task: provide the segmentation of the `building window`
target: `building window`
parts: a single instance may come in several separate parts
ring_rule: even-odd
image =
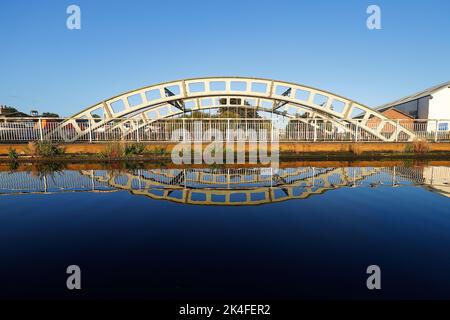
[[[395,106],[394,108],[401,112],[402,112],[414,118],[417,118],[418,116],[418,100],[415,100],[408,102]]]
[[[448,123],[439,123],[438,128],[439,131],[448,131]]]

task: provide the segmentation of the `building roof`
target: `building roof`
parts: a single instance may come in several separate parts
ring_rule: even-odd
[[[376,108],[377,111],[382,112],[386,110],[401,104],[405,103],[425,97],[432,95],[432,94],[445,88],[450,88],[450,81],[446,81],[448,82],[443,83],[413,94],[394,101],[383,105]]]
[[[18,111],[17,112],[5,113],[0,114],[0,118],[28,118],[32,117],[28,114]]]

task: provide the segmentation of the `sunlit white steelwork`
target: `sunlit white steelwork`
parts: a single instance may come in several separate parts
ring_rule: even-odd
[[[343,132],[350,132],[354,128],[349,128],[350,120],[358,117],[358,128],[366,133],[372,140],[387,141],[394,141],[399,139],[409,141],[415,138],[414,133],[374,110],[353,100],[325,91],[293,83],[267,79],[236,77],[213,77],[181,80],[153,85],[124,93],[106,100],[87,108],[61,123],[54,130],[47,133],[47,139],[70,141],[76,141],[88,136],[94,131],[103,128],[105,132],[111,130],[119,130],[121,138],[136,131],[139,137],[139,128],[145,128],[158,120],[171,118],[188,112],[229,107],[244,107],[300,120],[301,115],[321,121],[326,120]],[[386,126],[396,126],[398,132],[387,135],[382,133]],[[377,124],[370,126],[369,122]]]

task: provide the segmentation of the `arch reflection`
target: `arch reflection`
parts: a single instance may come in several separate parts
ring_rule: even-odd
[[[429,166],[427,167],[348,167],[328,168],[308,167],[286,168],[275,171],[270,168],[252,168],[230,169],[204,168],[115,170],[97,170],[63,171],[40,175],[27,172],[0,172],[0,195],[14,195],[35,193],[42,194],[49,194],[67,192],[111,192],[125,190],[136,196],[144,196],[157,200],[165,200],[183,204],[236,206],[243,205],[259,205],[297,199],[305,199],[311,196],[318,196],[330,191],[345,187],[375,187],[382,186],[397,187],[418,185],[445,196],[450,197],[450,167]]]

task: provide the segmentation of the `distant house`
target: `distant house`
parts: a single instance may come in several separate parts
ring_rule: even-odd
[[[59,118],[59,115],[54,113],[45,112],[41,115],[39,115],[38,111],[34,110],[31,111],[31,114],[27,114],[19,111],[14,107],[4,105],[0,105],[0,121],[5,123],[10,122],[19,123],[23,126],[28,126],[36,130],[40,128],[40,125],[44,129],[51,129],[56,127],[58,123],[62,122],[64,119]],[[72,125],[69,126],[72,127]]]
[[[0,118],[27,118],[31,117],[31,116],[25,113],[19,111],[15,108],[9,106],[3,105],[1,105],[0,108]]]
[[[388,118],[396,120],[402,126],[414,131],[418,131],[416,130],[421,128],[415,126],[415,119],[411,116],[393,108],[380,112]],[[370,128],[376,128],[380,125],[382,121],[377,117],[373,117],[368,119],[367,124]],[[397,130],[395,125],[387,123],[382,127],[382,133],[393,133]]]
[[[415,118],[412,116],[400,110],[398,110],[393,106],[383,109],[384,110],[376,109],[378,111],[388,118],[394,120],[400,125],[409,129],[409,130],[416,131],[420,128],[415,125]],[[382,134],[391,134],[397,131],[397,125],[395,124],[383,122],[382,119],[376,116],[370,116],[368,119],[366,124],[369,128],[376,129],[383,123],[385,124],[380,129]],[[352,118],[354,119],[363,120],[365,113],[362,113]]]
[[[434,120],[438,119],[447,120],[447,121],[438,121],[438,131],[446,131],[450,130],[450,81],[408,96],[384,105],[380,106],[376,110],[390,118],[395,119],[430,119]],[[427,130],[435,130],[436,124],[428,123]]]

